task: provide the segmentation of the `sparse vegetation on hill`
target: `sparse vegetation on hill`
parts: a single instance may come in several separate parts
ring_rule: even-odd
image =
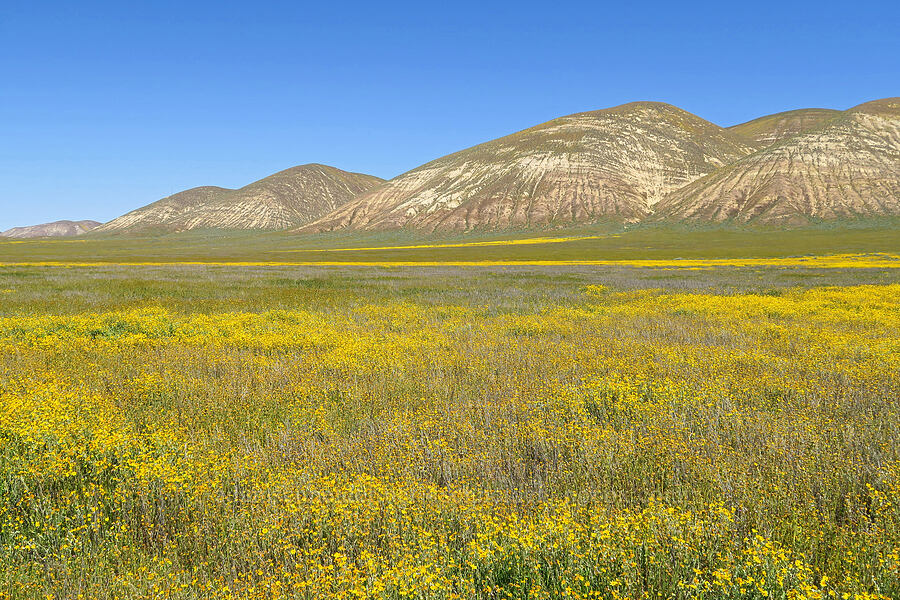
[[[439,158],[387,181],[314,163],[285,170],[236,190],[206,186],[183,191],[133,211],[96,228],[95,234],[155,235],[194,230],[291,230],[305,234],[339,231],[411,231],[444,237],[456,234],[576,229],[590,226],[613,228],[641,222],[675,225],[686,222],[703,225],[723,223],[790,228],[828,221],[839,223],[855,219],[890,219],[900,216],[900,184],[897,166],[900,161],[900,100],[887,97],[846,110],[812,109],[789,111],[724,128],[671,105],[657,102],[637,102],[607,109],[566,116]]]
[[[325,231],[344,228],[369,230],[407,227],[431,231],[455,231],[553,226],[563,227],[599,221],[620,222],[637,221],[652,213],[653,206],[670,192],[751,152],[751,146],[738,136],[685,111],[663,103],[639,102],[609,109],[566,116],[433,161],[396,178],[306,227],[306,231]]]
[[[133,233],[186,231],[196,229],[246,229],[269,230],[287,229],[308,223],[338,207],[360,194],[382,183],[381,179],[368,175],[346,172],[330,166],[311,164],[285,170],[236,190],[214,187],[200,187],[184,191],[128,213],[97,228],[95,233]]]
[[[587,223],[660,222],[732,223],[792,227],[823,221],[900,216],[900,99],[890,98],[864,104],[847,111],[808,109],[772,115],[725,129],[668,104],[642,102],[565,117],[440,158],[398,177],[301,229],[305,231],[358,230],[412,228],[427,231],[461,231],[579,226]]]
[[[769,146],[777,142],[806,132],[821,126],[826,122],[840,115],[841,111],[830,109],[800,109],[766,116],[744,123],[728,127],[728,130],[750,141],[753,145],[761,148]]]
[[[900,98],[865,104],[825,120],[822,124],[780,141],[698,180],[671,194],[660,204],[655,218],[664,222],[682,221],[709,222],[727,221],[756,224],[804,225],[814,220],[838,222],[852,218],[900,215]]]
[[[37,225],[20,227],[16,227],[0,232],[0,237],[24,239],[31,238],[54,237],[68,237],[80,235],[92,230],[102,224],[98,222],[90,220],[75,221],[63,220]]]

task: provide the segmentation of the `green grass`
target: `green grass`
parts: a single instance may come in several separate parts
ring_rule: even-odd
[[[474,269],[447,267],[378,268],[374,267],[262,267],[175,265],[168,266],[24,267],[0,267],[0,316],[27,314],[69,314],[157,306],[181,313],[202,312],[260,311],[306,307],[321,309],[348,308],[360,302],[404,301],[434,306],[449,302],[492,307],[496,311],[517,310],[550,300],[578,304],[585,285],[603,285],[615,290],[660,289],[671,291],[700,291],[726,294],[751,292],[777,294],[783,289],[835,285],[884,284],[900,282],[900,269],[814,269],[770,267],[691,270],[624,267],[493,267]]]
[[[777,257],[843,253],[900,251],[898,221],[886,220],[877,222],[862,222],[839,228],[827,225],[791,230],[722,228],[665,228],[641,226],[624,229],[611,226],[584,227],[562,231],[539,231],[487,232],[453,235],[436,238],[418,232],[404,231],[297,235],[288,233],[207,231],[144,237],[91,237],[57,240],[12,241],[0,240],[0,263],[43,261],[108,262],[249,261],[300,262],[409,261],[622,260],[637,259]],[[550,244],[441,248],[429,248],[327,252],[322,249],[468,242],[539,237],[599,235],[603,237]]]

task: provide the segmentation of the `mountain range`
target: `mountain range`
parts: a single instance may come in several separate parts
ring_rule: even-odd
[[[634,222],[652,215],[656,205],[677,189],[751,153],[753,148],[738,136],[678,108],[661,103],[639,102],[604,110],[567,116],[440,158],[397,177],[309,225],[304,230],[413,228],[431,230],[459,230],[561,226],[603,220]]]
[[[317,164],[296,166],[236,190],[203,186],[175,194],[92,229],[95,233],[164,232],[202,228],[291,230],[298,233],[343,230],[379,230],[405,228],[435,232],[567,227],[595,223],[726,223],[788,227],[839,219],[900,216],[900,97],[864,103],[848,110],[804,109],[770,115],[730,127],[721,127],[677,107],[657,102],[636,102],[602,110],[568,115],[437,159],[388,180]],[[51,223],[34,231],[63,231]]]
[[[101,223],[93,220],[72,221],[68,220],[61,220],[53,222],[30,226],[15,227],[0,233],[0,237],[19,238],[60,237],[68,237],[82,234],[92,230],[101,225]]]
[[[374,176],[347,172],[333,167],[317,164],[307,164],[282,171],[238,189],[230,189],[209,186],[189,189],[130,212],[97,228],[96,233],[157,230],[178,231],[205,228],[234,229],[286,229],[308,223],[345,204],[357,196],[382,184],[384,180]]]
[[[772,120],[757,136],[764,139],[762,148],[670,194],[661,208],[659,217],[672,221],[756,223],[786,225],[802,225],[814,220],[900,215],[900,98],[870,102],[835,115],[811,114],[805,124],[795,114]]]
[[[632,103],[610,109],[567,116],[433,161],[398,177],[304,227],[299,231],[330,231],[338,229],[381,229],[410,227],[432,231],[561,226],[594,222],[738,223],[778,226],[795,226],[828,219],[900,215],[900,97],[870,102],[845,111],[810,109],[772,115],[725,129],[671,105],[646,102]]]

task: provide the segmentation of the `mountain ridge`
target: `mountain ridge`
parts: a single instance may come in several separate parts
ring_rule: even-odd
[[[60,220],[51,222],[28,226],[14,227],[0,233],[0,237],[13,238],[60,237],[68,237],[80,235],[89,232],[102,224],[100,222],[92,220],[82,220],[78,221],[66,220]]]
[[[834,109],[812,108],[808,109],[795,109],[761,117],[725,128],[747,139],[757,148],[762,148],[787,138],[792,137],[819,126],[844,112]]]
[[[434,160],[401,175],[305,227],[299,231],[327,231],[335,229],[377,229],[409,226],[429,230],[462,230],[575,223],[599,219],[627,222],[639,221],[652,213],[652,206],[673,190],[753,151],[752,147],[725,129],[674,106],[658,102],[636,102],[609,108],[564,116]]]
[[[772,114],[724,129],[667,103],[639,102],[565,116],[441,157],[405,173],[297,231],[308,232],[410,228],[433,232],[568,226],[603,221],[632,222],[738,223],[794,226],[820,220],[900,215],[900,135],[896,130],[898,98],[887,98],[867,102],[846,110],[801,109]]]
[[[885,98],[853,107],[796,135],[782,139],[751,154],[670,194],[662,204],[653,220],[662,221],[802,225],[818,220],[900,215],[900,98]]]
[[[142,230],[182,231],[206,228],[233,229],[287,229],[307,223],[350,200],[360,193],[381,184],[383,180],[371,175],[349,172],[317,163],[310,163],[283,170],[239,188],[232,189],[215,186],[201,186],[182,191],[132,211],[98,227],[94,233],[117,233]]]
[[[900,98],[886,98],[867,102],[843,111],[823,108],[789,110],[724,128],[664,102],[642,101],[564,116],[434,159],[388,181],[315,163],[289,168],[237,189],[208,186],[193,187],[132,211],[94,229],[95,233],[174,232],[196,229],[245,229],[288,230],[301,233],[346,230],[375,231],[407,228],[425,233],[564,228],[595,224],[666,223],[798,226],[821,220],[891,217],[900,214]]]

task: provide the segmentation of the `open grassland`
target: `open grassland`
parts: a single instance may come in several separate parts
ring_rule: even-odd
[[[885,253],[842,254],[790,257],[708,259],[653,259],[569,260],[552,259],[478,260],[461,261],[444,259],[427,261],[413,260],[308,261],[304,262],[199,261],[139,262],[100,262],[52,261],[34,262],[0,263],[0,267],[47,267],[134,266],[200,266],[205,265],[251,267],[284,266],[292,267],[459,267],[536,266],[558,267],[575,266],[613,266],[694,269],[703,269],[717,267],[795,267],[841,269],[857,268],[870,269],[900,268],[900,255]]]
[[[0,267],[0,598],[562,598],[896,598],[900,591],[900,272],[893,268],[721,267],[698,270],[627,267],[404,268],[172,266]]]
[[[801,230],[682,229],[639,227],[628,229],[598,227],[540,233],[531,232],[473,233],[436,239],[407,231],[373,233],[298,235],[282,233],[194,231],[180,234],[142,237],[111,237],[89,236],[70,239],[0,240],[0,264],[57,263],[285,263],[297,264],[318,263],[458,263],[489,262],[500,263],[543,262],[652,261],[728,259],[780,259],[814,256],[877,254],[896,256],[900,253],[899,221],[885,220],[852,228],[834,229],[823,226]]]

